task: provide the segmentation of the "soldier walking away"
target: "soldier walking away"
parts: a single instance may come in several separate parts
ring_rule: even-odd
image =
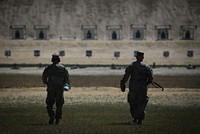
[[[44,84],[47,84],[47,90],[46,107],[49,117],[49,123],[50,125],[53,124],[55,118],[56,120],[56,124],[59,124],[59,122],[62,117],[62,109],[64,102],[63,91],[64,84],[68,83],[69,84],[70,84],[69,80],[69,76],[68,72],[63,65],[59,64],[60,60],[59,55],[53,53],[51,61],[53,62],[53,63],[45,68],[43,73],[42,75],[42,79]],[[56,110],[54,112],[53,108],[55,102],[56,106]]]
[[[133,123],[138,123],[136,124],[140,125],[142,124],[142,120],[144,120],[145,116],[145,109],[148,102],[147,89],[148,84],[149,84],[152,82],[153,78],[153,73],[151,68],[142,62],[144,58],[144,53],[139,51],[137,51],[135,55],[135,56],[137,60],[135,61],[125,69],[125,73],[121,81],[120,82],[120,87],[122,92],[124,92],[126,88],[125,82],[126,83],[128,80],[130,76],[129,84],[128,101],[130,108],[130,112],[132,116],[133,120]]]

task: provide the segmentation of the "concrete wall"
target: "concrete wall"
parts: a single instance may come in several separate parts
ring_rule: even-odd
[[[64,50],[66,55],[61,58],[62,63],[67,64],[101,64],[99,65],[108,64],[129,64],[135,59],[134,55],[134,51],[140,50],[145,52],[145,62],[152,65],[154,62],[159,65],[182,65],[193,64],[200,65],[200,42],[191,41],[185,42],[187,41],[175,41],[177,42],[171,41],[101,41],[103,42],[95,41],[27,41],[29,40],[17,41],[8,40],[6,41],[0,41],[0,64],[11,64],[15,63],[24,64],[36,64],[43,63],[41,64],[50,63],[52,53],[59,53],[59,51]],[[11,50],[11,56],[7,58],[4,54],[6,50]],[[40,50],[40,56],[35,58],[34,54],[34,50]],[[92,56],[87,58],[86,54],[87,49],[92,51]],[[120,52],[120,57],[115,59],[114,55],[115,50]],[[187,51],[193,51],[193,57],[187,57]],[[163,54],[164,50],[169,52],[169,57],[164,57]]]

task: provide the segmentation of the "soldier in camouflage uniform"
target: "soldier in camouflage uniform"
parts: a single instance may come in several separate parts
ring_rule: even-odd
[[[128,80],[130,75],[129,87],[128,98],[128,102],[130,106],[130,110],[133,120],[133,122],[138,124],[142,124],[142,120],[144,119],[145,115],[145,109],[148,102],[147,89],[148,84],[153,80],[153,73],[151,68],[142,62],[144,58],[144,53],[138,51],[135,56],[137,60],[137,61],[134,62],[126,68],[125,73],[121,81],[120,82],[121,91],[124,92],[126,87],[125,84]]]
[[[59,55],[53,54],[52,57],[51,61],[54,63],[50,65],[45,68],[43,73],[42,75],[42,79],[44,84],[47,84],[47,95],[46,102],[47,106],[46,108],[50,119],[49,120],[49,124],[53,124],[55,118],[56,120],[56,124],[59,124],[59,120],[61,119],[62,115],[62,107],[64,103],[63,91],[63,87],[66,83],[70,84],[69,81],[69,76],[68,72],[63,65],[59,64],[60,60]],[[53,110],[54,103],[56,103],[56,111]]]

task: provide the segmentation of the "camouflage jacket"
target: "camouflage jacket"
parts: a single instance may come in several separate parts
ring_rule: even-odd
[[[42,76],[43,83],[48,85],[49,86],[55,85],[59,86],[63,86],[65,83],[69,83],[67,84],[71,83],[69,81],[69,76],[68,72],[63,65],[59,64],[52,64],[50,65],[45,68],[43,73]]]
[[[147,87],[149,83],[153,80],[153,72],[151,68],[149,68],[151,67],[146,65],[142,62],[136,61],[134,62],[126,68],[125,73],[121,81],[121,85],[125,85],[125,84],[128,80],[130,75],[129,87],[129,91],[131,92],[136,91],[147,91]]]

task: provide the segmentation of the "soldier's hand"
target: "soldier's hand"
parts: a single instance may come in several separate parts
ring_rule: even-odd
[[[120,84],[121,91],[124,92],[125,92],[126,86],[125,84]]]

